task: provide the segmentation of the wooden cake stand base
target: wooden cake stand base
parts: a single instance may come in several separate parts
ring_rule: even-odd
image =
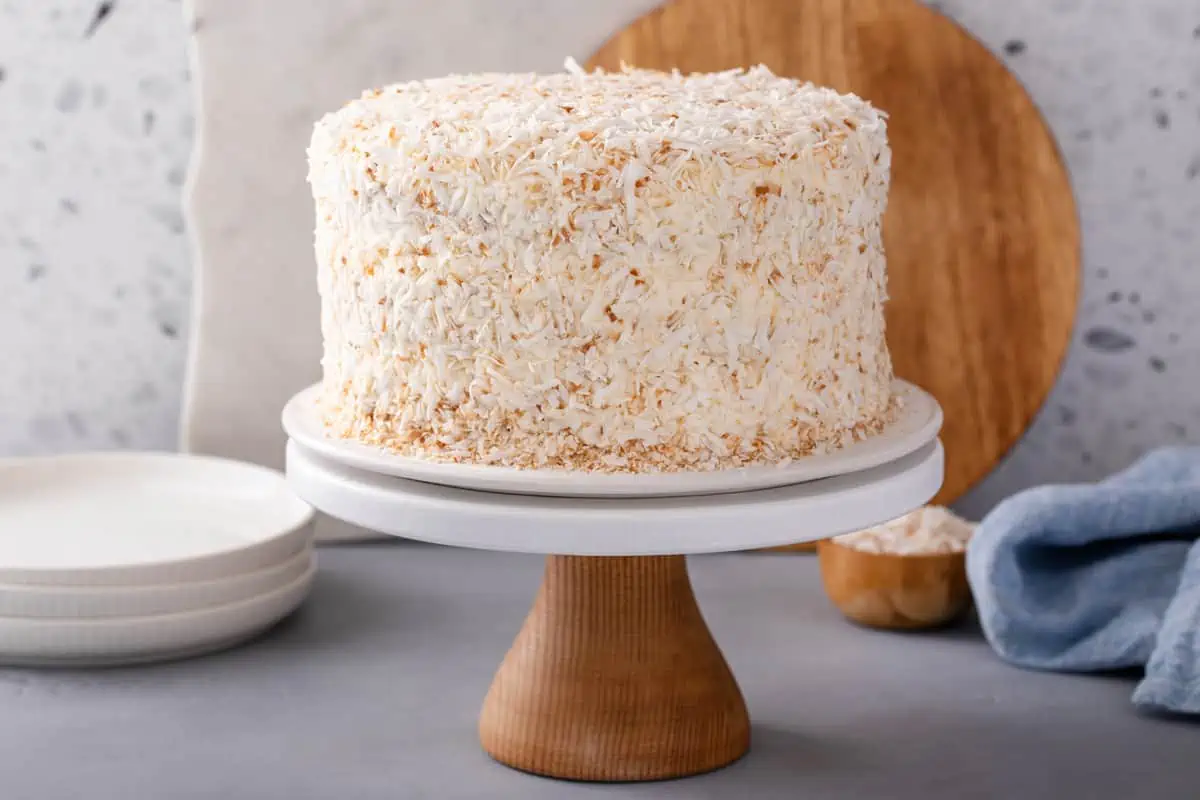
[[[592,557],[548,556],[544,577],[530,614],[499,669],[484,702],[479,728],[483,747],[496,760],[522,771],[559,778],[593,781],[641,781],[679,777],[714,770],[740,758],[749,749],[749,717],[740,689],[707,627],[692,592],[684,556]]]

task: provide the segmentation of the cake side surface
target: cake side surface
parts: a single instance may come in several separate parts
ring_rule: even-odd
[[[322,413],[332,435],[378,444],[401,454],[455,462],[610,471],[704,470],[786,461],[830,450],[880,429],[890,412],[892,371],[884,337],[885,263],[881,235],[890,168],[885,117],[862,100],[779,77],[763,69],[687,76],[638,70],[550,75],[473,75],[402,84],[367,93],[317,123],[309,150],[324,347]]]

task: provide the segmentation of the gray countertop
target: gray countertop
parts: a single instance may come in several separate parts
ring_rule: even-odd
[[[476,742],[475,718],[492,674],[523,618],[541,576],[539,557],[455,550],[408,543],[326,549],[314,594],[298,614],[258,642],[216,656],[150,667],[87,672],[0,671],[0,769],[5,800],[251,798],[258,800],[417,798],[733,797],[776,798],[1061,798],[1164,800],[1194,796],[1200,781],[1200,725],[1139,717],[1129,704],[1132,678],[1065,676],[1020,671],[997,660],[971,624],[938,634],[904,635],[871,632],[848,625],[826,604],[814,559],[806,556],[751,554],[692,558],[691,569],[699,601],[743,688],[754,722],[752,750],[741,762],[711,775],[666,783],[612,786],[564,783],[521,774],[489,761]]]

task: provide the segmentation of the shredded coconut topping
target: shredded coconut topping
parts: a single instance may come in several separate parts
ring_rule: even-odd
[[[892,371],[884,337],[885,263],[880,232],[891,166],[884,115],[859,98],[774,76],[767,68],[689,75],[638,70],[587,73],[570,61],[562,75],[458,75],[372,90],[316,124],[309,152],[324,349],[323,415],[332,434],[374,443],[411,456],[461,462],[606,471],[706,470],[786,461],[830,450],[878,430],[889,417]]]
[[[860,531],[835,537],[833,541],[860,551],[901,555],[925,555],[941,553],[955,553],[964,551],[975,529],[975,524],[962,519],[944,507],[936,506],[927,506],[884,524]]]

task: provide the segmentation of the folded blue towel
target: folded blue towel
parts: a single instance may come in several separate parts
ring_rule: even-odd
[[[1001,658],[1022,666],[1055,671],[1093,671],[1145,666],[1145,676],[1133,695],[1134,704],[1147,710],[1200,714],[1200,446],[1155,450],[1128,469],[1094,485],[1047,486],[1022,492],[1001,503],[981,522],[968,547],[967,569],[984,633]]]

